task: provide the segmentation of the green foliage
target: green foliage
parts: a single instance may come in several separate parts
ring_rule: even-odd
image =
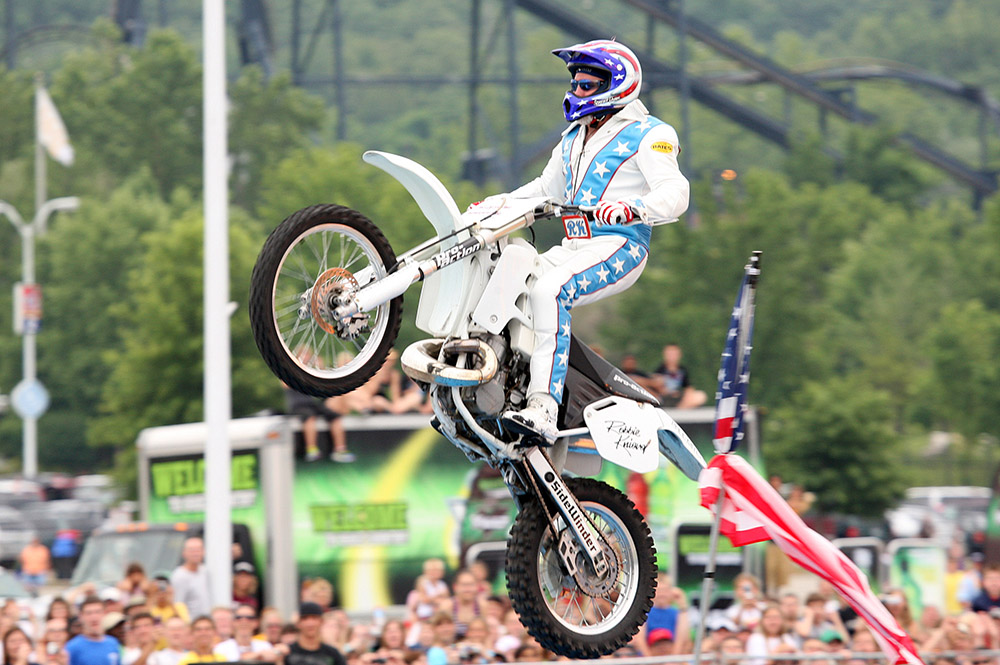
[[[771,416],[765,458],[769,472],[798,479],[817,495],[817,508],[822,511],[874,517],[879,515],[901,498],[906,482],[895,459],[900,444],[892,426],[892,414],[888,395],[848,376],[808,382]]]
[[[140,167],[148,168],[158,184],[161,195],[167,198],[176,187],[200,188],[201,170],[201,137],[202,119],[201,68],[195,53],[173,31],[152,31],[143,49],[133,49],[120,44],[116,33],[104,23],[97,26],[103,38],[100,47],[83,49],[67,56],[65,64],[53,78],[52,95],[60,100],[60,111],[65,119],[70,136],[81,158],[70,185],[91,188],[83,183],[92,179],[94,169],[104,170],[119,181]]]
[[[931,349],[929,353],[933,368],[934,381],[931,392],[937,403],[937,411],[950,429],[965,435],[967,441],[974,441],[983,432],[996,432],[996,414],[1000,412],[1000,368],[996,361],[1000,354],[1000,312],[986,310],[981,302],[973,300],[959,303],[946,303],[940,311],[940,319],[930,332]]]
[[[229,90],[233,108],[229,129],[230,151],[234,156],[234,172],[231,179],[233,202],[251,211],[258,200],[263,171],[270,165],[278,163],[292,151],[307,147],[309,134],[319,129],[323,116],[323,108],[319,99],[292,85],[290,74],[280,74],[265,82],[261,71],[253,66],[242,70],[239,77]]]
[[[680,223],[655,229],[649,264],[640,282],[619,298],[621,318],[628,326],[609,325],[606,330],[608,345],[650,363],[665,342],[671,339],[682,344],[694,384],[712,390],[740,271],[753,249],[763,251],[763,275],[755,336],[753,400],[765,404],[779,404],[807,378],[829,366],[825,352],[809,344],[810,333],[825,324],[826,275],[843,258],[843,243],[885,210],[885,205],[857,184],[844,184],[821,189],[809,184],[795,190],[783,176],[757,171],[746,176],[743,193],[736,192],[737,183],[729,183],[709,194],[710,198],[698,197],[699,223],[693,229]]]
[[[884,128],[879,131],[871,132],[855,129],[850,132],[844,166],[845,172],[849,178],[865,184],[877,195],[886,200],[906,204],[915,204],[930,182],[922,175],[916,162],[911,155],[893,147],[894,133],[890,130]]]
[[[203,269],[203,224],[199,208],[193,208],[167,225],[144,235],[140,266],[130,272],[129,285],[118,313],[122,317],[121,344],[104,355],[112,372],[104,384],[99,417],[92,419],[86,435],[91,444],[127,449],[144,426],[201,421],[203,414],[203,318],[201,314]],[[259,358],[249,327],[244,300],[237,296],[238,313],[231,318],[233,417],[245,416],[277,403],[281,388]],[[250,226],[242,215],[234,214],[230,226],[230,292],[244,295],[248,290],[255,242],[244,228]]]

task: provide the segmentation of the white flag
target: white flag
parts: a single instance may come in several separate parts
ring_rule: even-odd
[[[69,140],[67,131],[59,113],[47,91],[43,86],[36,89],[36,125],[37,139],[48,152],[52,158],[66,166],[72,165],[74,159],[74,152]]]

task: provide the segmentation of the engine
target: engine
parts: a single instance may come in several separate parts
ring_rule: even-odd
[[[465,401],[473,411],[480,415],[497,416],[503,412],[507,403],[508,380],[511,371],[510,352],[509,346],[505,338],[500,335],[488,335],[481,338],[495,353],[498,359],[499,369],[491,380],[478,386],[463,389],[463,397]]]

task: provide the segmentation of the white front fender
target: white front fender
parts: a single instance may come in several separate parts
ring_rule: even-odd
[[[439,238],[449,234],[457,229],[461,213],[453,198],[441,182],[427,169],[413,160],[394,154],[378,151],[366,151],[363,155],[363,160],[385,171],[401,183],[409,192],[425,216],[434,227]]]

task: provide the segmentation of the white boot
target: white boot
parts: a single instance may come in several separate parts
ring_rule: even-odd
[[[503,418],[510,427],[516,431],[540,436],[549,444],[554,443],[558,435],[557,417],[558,413],[558,404],[555,399],[546,393],[535,393],[529,396],[526,408],[519,411],[509,411],[504,413]]]

